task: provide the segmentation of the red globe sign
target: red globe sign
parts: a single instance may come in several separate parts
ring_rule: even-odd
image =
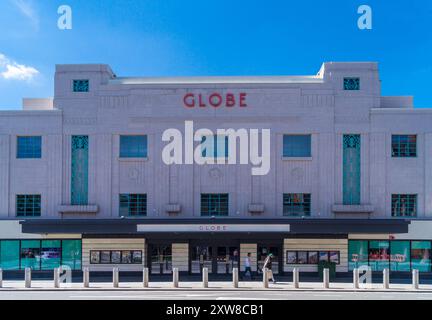
[[[185,107],[189,108],[193,108],[197,107],[202,108],[211,107],[215,108],[224,107],[232,108],[233,107],[247,107],[247,103],[246,101],[247,97],[247,93],[240,93],[236,94],[232,93],[226,93],[224,94],[216,92],[208,95],[206,94],[202,94],[188,93],[184,95],[183,102]]]

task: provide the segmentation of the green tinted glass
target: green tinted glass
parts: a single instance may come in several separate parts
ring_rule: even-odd
[[[410,241],[392,241],[390,244],[390,267],[391,271],[410,271]]]
[[[21,258],[21,269],[30,268],[33,270],[40,270],[41,252],[41,247],[40,249],[41,242],[38,240],[25,240],[21,241],[21,250],[20,254]]]
[[[7,241],[3,240],[5,241],[1,241],[0,248],[0,265],[2,269],[7,270],[18,270],[20,266],[19,265],[19,254],[20,254],[19,250],[20,244],[19,240],[15,240]]]
[[[52,270],[56,268],[60,267],[61,257],[61,241],[59,240],[43,240],[42,242],[41,257],[41,266],[42,270]]]
[[[81,268],[81,258],[82,254],[81,247],[81,240],[63,240],[62,243],[62,265],[64,265],[68,266],[73,270],[80,270]]]

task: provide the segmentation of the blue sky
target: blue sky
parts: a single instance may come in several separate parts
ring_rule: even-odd
[[[414,95],[416,107],[432,107],[432,91],[429,78],[432,71],[432,0],[393,1],[373,0],[356,1],[346,0],[304,0],[300,1],[274,0],[263,1],[247,0],[70,0],[0,0],[0,109],[20,109],[21,97],[44,97],[53,95],[53,77],[55,64],[72,63],[108,63],[119,76],[255,75],[304,75],[315,74],[323,61],[379,61],[383,95]],[[73,30],[62,31],[57,28],[57,8],[63,4],[71,5],[73,12]],[[359,30],[357,26],[357,8],[364,3],[372,7],[373,13],[373,30]]]

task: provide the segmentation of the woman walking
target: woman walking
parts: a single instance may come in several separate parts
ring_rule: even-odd
[[[274,278],[274,276],[272,270],[272,258],[273,256],[271,252],[267,257],[264,262],[263,268],[263,272],[264,272],[266,268],[267,270],[268,279],[270,280],[275,284],[276,282]]]

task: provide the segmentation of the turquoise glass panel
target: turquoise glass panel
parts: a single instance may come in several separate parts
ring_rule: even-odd
[[[21,253],[20,251],[21,259],[21,269],[30,268],[33,270],[40,270],[41,260],[41,242],[38,240],[22,240],[21,243]]]
[[[390,244],[390,271],[404,271],[409,272],[411,268],[410,263],[411,256],[410,253],[410,241],[392,241]]]
[[[344,135],[343,138],[343,204],[348,205],[360,205],[360,181],[361,177],[360,170],[361,148],[361,142],[360,135]]]
[[[368,254],[369,258],[369,265],[373,271],[381,271],[389,267],[390,254],[389,249],[389,241],[369,241],[369,250]]]
[[[62,265],[64,265],[68,266],[73,270],[80,270],[81,268],[81,263],[82,251],[81,240],[63,240],[62,243]]]
[[[88,168],[89,146],[89,140],[88,136],[72,136],[72,153],[71,176],[71,205],[88,205]]]
[[[368,241],[366,240],[351,240],[350,242],[349,240],[348,254],[348,258],[349,270],[352,270],[359,267],[368,265]]]
[[[44,270],[52,270],[56,268],[60,267],[61,259],[61,241],[59,240],[43,240],[42,242],[41,255],[41,269]]]
[[[431,241],[411,241],[411,257],[412,269],[416,269],[422,272],[431,272]]]
[[[20,240],[2,240],[0,244],[0,267],[4,270],[19,270],[20,266],[19,264],[20,258]]]
[[[28,136],[26,137],[17,137],[17,158],[20,159],[34,159],[41,158],[42,148],[42,140],[41,136]]]
[[[283,140],[283,157],[311,157],[311,135],[284,135]]]
[[[143,135],[141,136],[120,136],[120,158],[147,158],[148,142],[147,136]]]

